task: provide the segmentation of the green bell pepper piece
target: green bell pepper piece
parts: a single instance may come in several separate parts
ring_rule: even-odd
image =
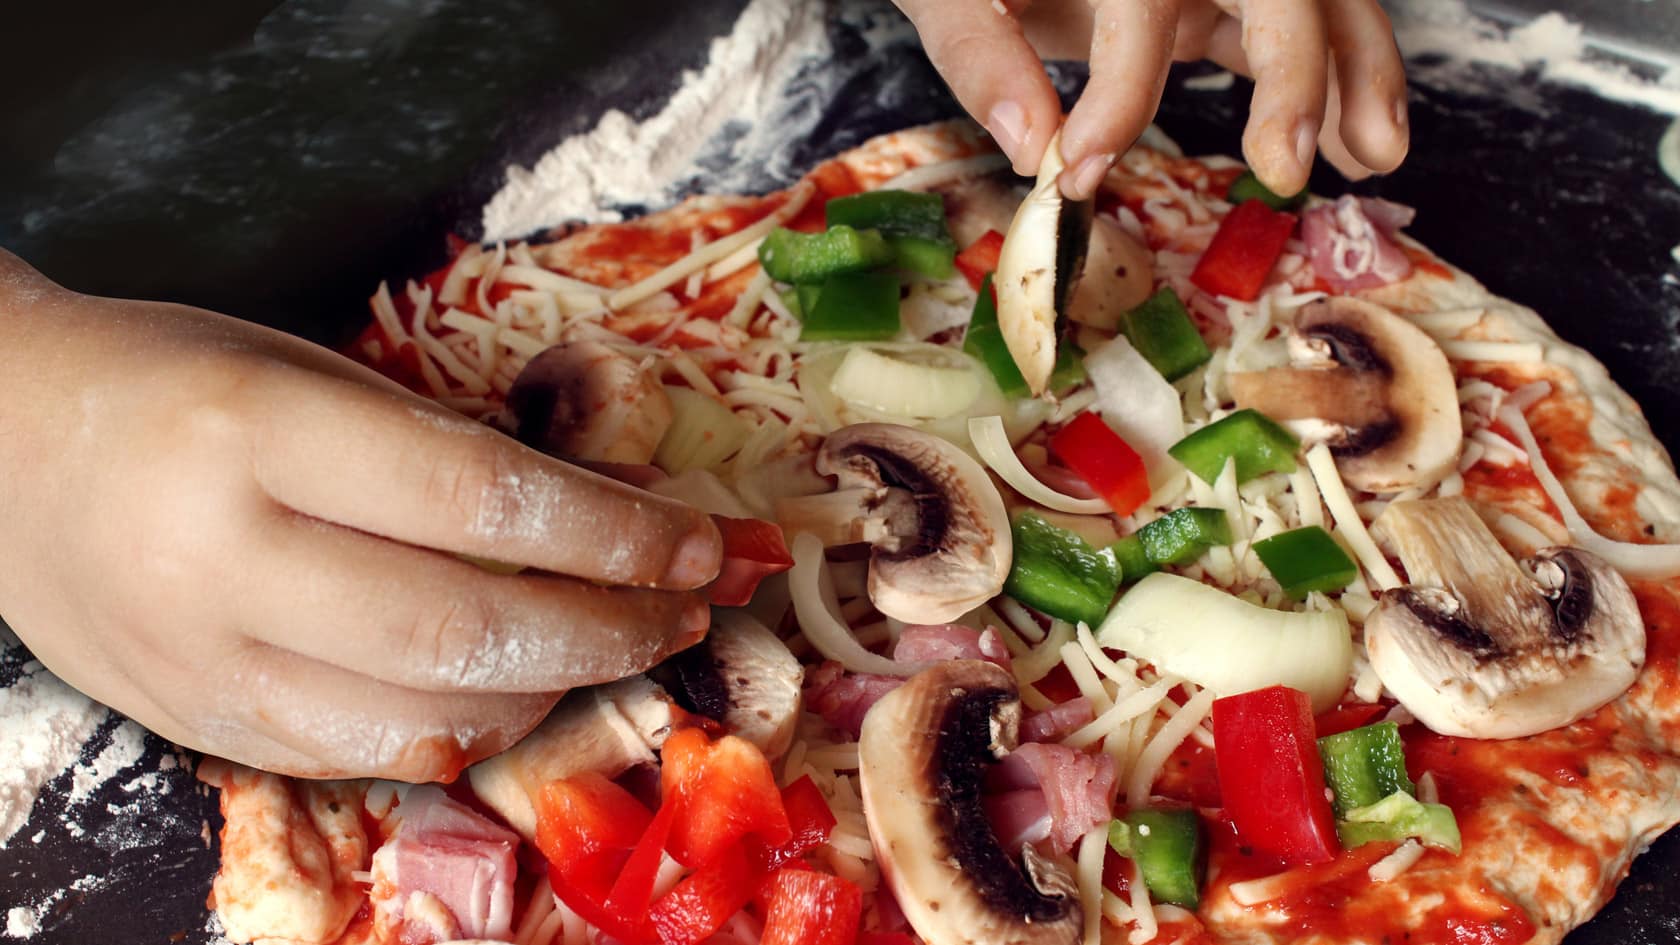
[[[1053,617],[1097,627],[1106,615],[1118,590],[1120,578],[1119,564],[1109,549],[1095,550],[1076,533],[1057,527],[1031,511],[1014,517],[1011,526],[1014,549],[1012,566],[1004,585],[1004,592],[1017,600]]]
[[[954,242],[918,236],[887,235],[887,240],[894,254],[894,266],[933,280],[949,280],[955,273],[954,259],[957,251]]]
[[[963,342],[963,350],[986,365],[1002,392],[1008,397],[1027,397],[1030,391],[1003,338],[999,328],[994,294],[991,289],[992,275],[988,274],[983,279]],[[1082,350],[1065,339],[1058,347],[1057,357],[1048,385],[1050,391],[1058,393],[1086,381]]]
[[[1300,208],[1305,202],[1309,192],[1304,188],[1292,196],[1281,196],[1265,186],[1252,171],[1247,171],[1230,184],[1225,198],[1234,205],[1239,205],[1250,199],[1257,199],[1273,210],[1282,211],[1290,211]]]
[[[992,285],[992,277],[989,273],[982,281],[964,338],[963,350],[983,363],[991,373],[1003,394],[1010,397],[1026,397],[1029,389],[1001,334]]]
[[[1082,383],[1088,378],[1083,362],[1085,352],[1073,343],[1070,339],[1064,338],[1058,346],[1057,357],[1048,384],[1048,390],[1058,394]]]
[[[1278,534],[1254,543],[1253,549],[1291,600],[1302,600],[1311,592],[1337,590],[1347,587],[1358,575],[1358,566],[1321,526],[1308,526]]]
[[[858,230],[848,226],[838,226],[821,233],[803,233],[783,228],[774,229],[759,246],[758,257],[765,271],[771,278],[784,283],[815,283],[832,274],[867,270],[890,264],[893,259],[892,249],[882,234],[874,230]]]
[[[1120,567],[1122,584],[1130,584],[1159,569],[1158,565],[1150,560],[1142,540],[1136,533],[1121,539],[1110,547]]]
[[[1123,819],[1112,820],[1109,830],[1109,845],[1116,852],[1131,859],[1137,864],[1151,898],[1194,910],[1198,907],[1200,890],[1205,874],[1206,854],[1201,821],[1194,810],[1139,810],[1129,811]]]
[[[1296,467],[1295,454],[1300,442],[1281,426],[1257,411],[1244,408],[1188,435],[1169,448],[1168,452],[1193,473],[1212,485],[1223,470],[1227,459],[1235,457],[1237,483],[1271,472],[1293,472]]]
[[[1333,805],[1338,816],[1345,818],[1354,809],[1368,807],[1398,792],[1410,795],[1415,790],[1406,769],[1402,742],[1396,722],[1378,722],[1373,724],[1317,739],[1325,770],[1326,783],[1333,793]]]
[[[808,313],[814,311],[823,286],[822,282],[803,283],[796,286],[792,289],[797,305],[796,309],[802,321],[807,317]],[[785,293],[782,298],[786,299]]]
[[[887,236],[910,236],[951,243],[943,199],[940,194],[895,190],[878,190],[830,199],[825,206],[826,227],[847,226],[860,230],[875,229]]]
[[[1178,380],[1209,360],[1212,353],[1176,293],[1169,287],[1163,287],[1154,295],[1122,316],[1118,326],[1137,351],[1169,381]]]
[[[823,281],[820,290],[805,311],[800,337],[802,341],[854,340],[884,340],[896,336],[900,329],[900,284],[894,274],[883,272],[850,272],[831,275]],[[801,300],[804,307],[803,286]]]
[[[1453,811],[1442,804],[1420,802],[1407,793],[1398,790],[1373,805],[1351,809],[1337,825],[1339,838],[1345,849],[1376,841],[1399,841],[1414,837],[1424,844],[1458,854],[1461,850],[1461,837]]]
[[[1157,565],[1174,565],[1187,563],[1197,558],[1209,547],[1228,544],[1233,540],[1230,526],[1224,510],[1215,508],[1186,507],[1175,510],[1143,526],[1134,534],[1140,541],[1148,560]]]

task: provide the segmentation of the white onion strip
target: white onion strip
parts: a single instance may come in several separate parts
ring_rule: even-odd
[[[1036,479],[1020,460],[1009,441],[1001,416],[972,417],[968,422],[969,434],[981,458],[1009,485],[1026,498],[1050,509],[1073,514],[1109,514],[1112,510],[1103,499],[1080,499],[1055,491]]]
[[[791,596],[802,632],[815,649],[825,657],[838,661],[849,671],[889,676],[911,676],[922,668],[925,664],[896,661],[867,650],[855,639],[850,630],[836,615],[838,608],[832,588],[823,581],[826,572],[823,547],[820,539],[806,531],[794,536],[790,549],[794,563],[788,574]]]
[[[1571,499],[1551,470],[1521,410],[1511,404],[1500,409],[1499,417],[1516,436],[1527,455],[1530,467],[1543,489],[1560,511],[1569,534],[1580,547],[1601,557],[1626,577],[1638,579],[1663,579],[1680,575],[1680,544],[1643,544],[1613,540],[1598,534],[1582,517]]]

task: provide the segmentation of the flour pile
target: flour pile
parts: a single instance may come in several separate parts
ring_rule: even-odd
[[[776,124],[784,135],[799,135],[798,123],[777,122],[778,101],[799,72],[826,58],[829,52],[825,26],[825,4],[818,0],[751,0],[729,34],[713,40],[704,69],[686,74],[680,87],[659,113],[640,123],[618,109],[607,112],[592,131],[565,140],[530,169],[509,167],[506,184],[483,209],[485,240],[514,239],[567,220],[608,220],[620,218],[612,206],[646,201],[693,173],[705,147],[723,134],[752,134],[754,129]],[[737,140],[735,150],[753,150]]]
[[[9,630],[0,629],[0,659],[18,674],[15,682],[0,689],[0,759],[6,759],[0,766],[0,850],[27,821],[39,793],[49,781],[77,762],[86,743],[106,718],[107,711],[52,675],[37,660],[25,660],[19,641]],[[83,797],[91,790],[93,778],[91,771],[78,785]]]

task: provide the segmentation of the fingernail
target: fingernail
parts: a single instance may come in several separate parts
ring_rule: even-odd
[[[697,587],[715,578],[721,563],[721,540],[715,526],[708,519],[702,528],[687,535],[679,543],[668,565],[664,579],[665,585],[686,588]]]
[[[1302,123],[1297,127],[1295,135],[1295,143],[1296,155],[1301,167],[1310,170],[1317,148],[1317,129],[1310,123]]]
[[[1090,156],[1082,160],[1074,170],[1070,179],[1071,189],[1064,187],[1064,193],[1073,200],[1084,200],[1094,194],[1116,159],[1116,154],[1105,153]]]
[[[1013,162],[1027,135],[1027,123],[1025,111],[1019,104],[1013,101],[1003,101],[993,107],[986,122],[986,127],[1000,148]]]
[[[1409,103],[1404,96],[1395,101],[1393,108],[1393,127],[1399,131],[1404,131],[1408,128],[1409,120]]]
[[[708,633],[711,623],[711,609],[706,601],[697,597],[684,610],[680,631],[675,640],[677,649],[685,649],[701,641]]]

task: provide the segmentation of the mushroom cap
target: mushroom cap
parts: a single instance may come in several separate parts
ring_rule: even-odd
[[[803,668],[778,636],[742,610],[718,609],[710,632],[700,643],[671,657],[649,674],[669,691],[683,708],[723,723],[725,731],[753,743],[772,761],[785,753],[791,744],[802,703]]]
[[[1435,341],[1410,321],[1368,301],[1334,296],[1304,305],[1296,314],[1290,336],[1292,367],[1230,374],[1229,381],[1237,406],[1255,409],[1279,421],[1322,421],[1323,427],[1307,434],[1328,440],[1344,481],[1355,489],[1383,493],[1433,486],[1455,468],[1464,440],[1455,380],[1445,355]]]
[[[648,464],[674,416],[670,398],[656,377],[635,360],[602,343],[590,341],[557,343],[530,359],[513,382],[506,400],[517,438],[529,446],[563,458],[631,464]]]
[[[1005,669],[983,661],[957,660],[935,664],[881,699],[865,717],[859,743],[860,779],[865,816],[884,876],[912,927],[928,945],[1071,945],[1080,938],[1083,923],[1072,878],[1056,864],[1024,849],[1022,863],[1002,847],[981,808],[981,783],[986,765],[1013,747],[1022,710],[1013,678]]]
[[[1399,550],[1411,584],[1385,592],[1364,626],[1369,661],[1386,688],[1427,727],[1442,734],[1479,738],[1514,738],[1572,723],[1620,695],[1632,684],[1645,660],[1645,629],[1637,604],[1623,577],[1601,559],[1579,548],[1546,548],[1520,566],[1501,546],[1468,502],[1458,498],[1393,502],[1375,524]]]
[[[1000,593],[1012,562],[1012,545],[1007,512],[998,491],[983,468],[964,451],[942,438],[910,427],[869,422],[845,427],[829,435],[815,458],[818,472],[838,477],[840,490],[869,489],[874,512],[885,522],[885,536],[873,541],[868,580],[869,597],[882,614],[914,624],[947,623]]]
[[[1061,195],[1058,180],[1065,165],[1059,151],[1059,131],[1047,147],[1035,182],[1013,218],[1003,244],[993,280],[1000,333],[1030,390],[1036,395],[1046,389],[1056,361],[1057,321],[1083,266],[1092,223],[1091,201],[1068,201]]]

